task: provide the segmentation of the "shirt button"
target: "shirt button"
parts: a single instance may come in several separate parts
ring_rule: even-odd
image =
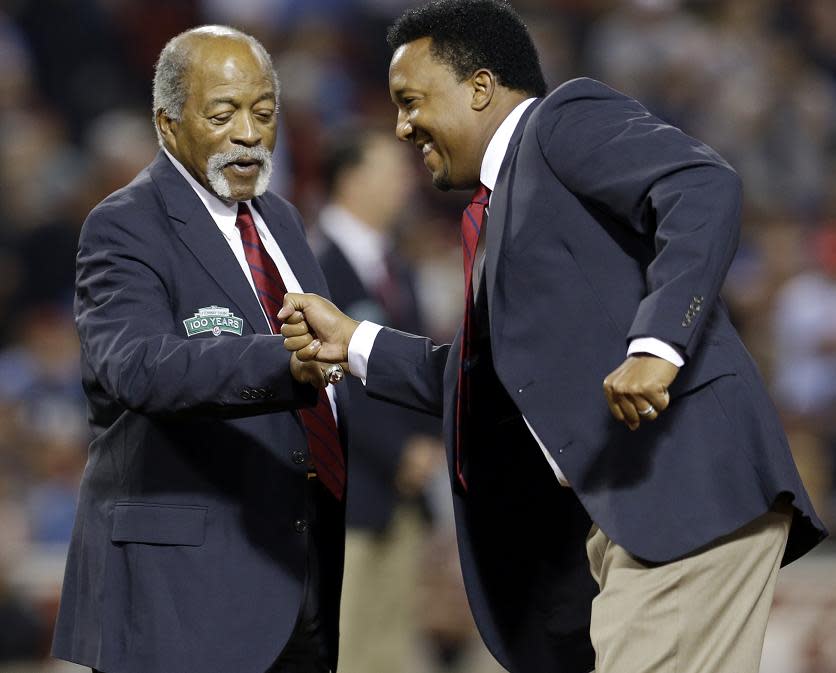
[[[294,522],[294,528],[297,533],[301,534],[305,533],[308,527],[308,522],[303,519],[299,519]]]

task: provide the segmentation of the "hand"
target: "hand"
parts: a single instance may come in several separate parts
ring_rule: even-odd
[[[678,374],[678,367],[662,358],[645,354],[631,355],[604,380],[603,387],[611,413],[617,420],[626,424],[630,430],[637,430],[641,423],[655,420],[668,406],[670,400],[668,388]]]
[[[295,380],[303,384],[309,384],[318,389],[324,388],[327,384],[323,369],[317,362],[303,362],[299,360],[295,352],[291,354],[290,363],[290,371]]]
[[[409,438],[404,450],[396,477],[396,487],[401,495],[409,497],[419,494],[444,462],[444,446],[437,438],[425,435],[416,435]]]
[[[359,323],[342,313],[334,304],[315,294],[286,293],[283,305],[277,317],[284,322],[281,332],[285,339],[285,348],[295,352],[300,361],[305,362],[315,359],[320,362],[341,364],[348,361],[348,345]]]

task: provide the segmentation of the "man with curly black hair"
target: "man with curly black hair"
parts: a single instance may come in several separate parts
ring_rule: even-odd
[[[368,394],[444,417],[462,565],[471,606],[485,643],[505,668],[518,673],[652,673],[756,673],[778,568],[807,552],[826,535],[805,491],[765,388],[718,295],[738,241],[741,187],[735,171],[713,150],[652,115],[640,103],[589,78],[570,80],[546,96],[535,48],[519,15],[499,0],[440,0],[407,12],[391,28],[390,94],[398,110],[396,135],[418,148],[437,188],[477,190],[462,218],[466,299],[464,326],[451,347],[349,318],[313,295],[287,295],[282,312],[287,347],[305,361],[348,362],[351,372],[365,381]]]

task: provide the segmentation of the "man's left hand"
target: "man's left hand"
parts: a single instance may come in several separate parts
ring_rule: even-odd
[[[630,430],[637,430],[642,423],[655,420],[668,406],[670,400],[668,388],[678,374],[678,367],[662,358],[647,354],[636,354],[630,356],[616,369],[607,376],[603,384],[604,391],[611,412],[616,419],[626,424]]]
[[[316,362],[303,362],[299,360],[295,351],[290,358],[290,370],[292,375],[299,383],[308,384],[318,389],[326,387],[327,382],[322,366]]]

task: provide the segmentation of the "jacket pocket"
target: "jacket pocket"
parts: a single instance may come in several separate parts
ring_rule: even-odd
[[[728,355],[722,345],[708,343],[701,347],[699,354],[684,365],[668,390],[672,400],[695,391],[718,378],[731,375],[736,375],[738,367],[729,361]]]
[[[205,539],[206,518],[208,507],[204,506],[172,505],[124,502],[115,504],[111,540],[115,542],[128,542],[165,545],[201,546]]]

